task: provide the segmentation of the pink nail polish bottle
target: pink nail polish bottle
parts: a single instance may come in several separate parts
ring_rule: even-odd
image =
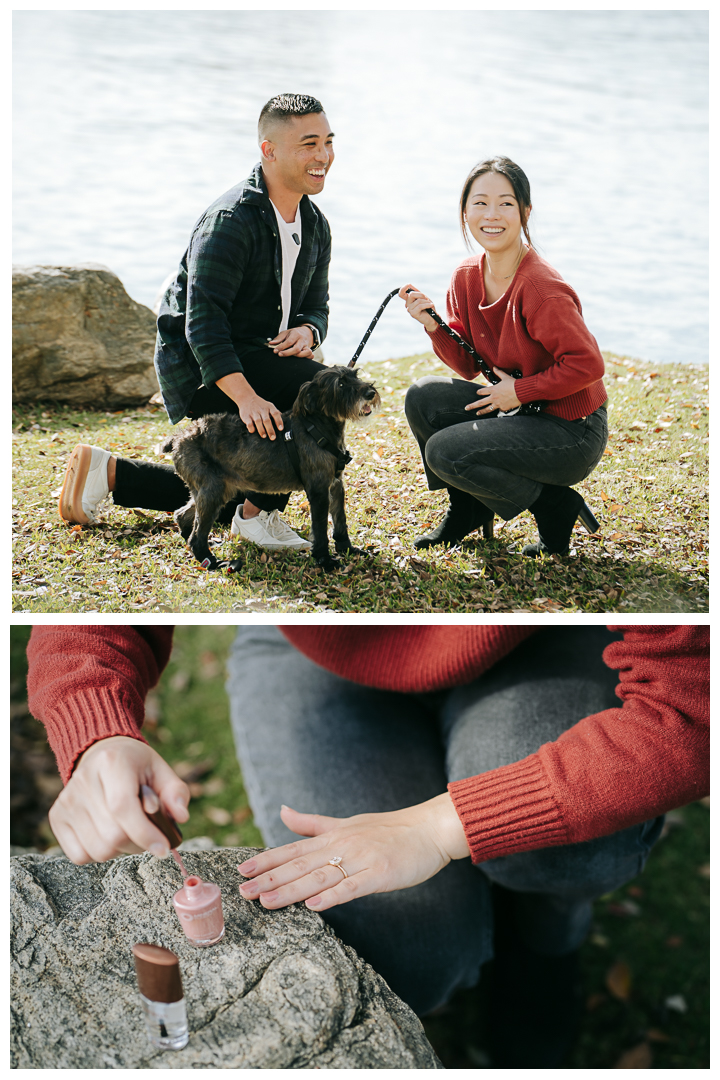
[[[190,876],[185,881],[184,885],[174,894],[173,901],[182,929],[192,946],[203,947],[215,944],[223,937],[225,931],[220,889],[216,884],[202,881],[198,876]]]

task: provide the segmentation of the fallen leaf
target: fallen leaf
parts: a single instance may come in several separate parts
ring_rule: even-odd
[[[616,903],[608,904],[607,911],[611,914],[620,917],[637,916],[641,914],[641,907],[631,899],[626,899]]]
[[[619,1000],[626,1001],[629,999],[632,980],[632,976],[629,966],[623,961],[617,961],[608,971],[605,978],[605,984],[610,993]]]
[[[213,778],[203,785],[203,792],[205,796],[213,797],[221,793],[225,788],[225,781],[218,777]]]
[[[191,783],[200,779],[212,770],[215,764],[215,758],[208,758],[197,763],[193,763],[184,760],[174,763],[172,767],[178,776],[186,783]]]
[[[240,825],[252,817],[252,810],[248,807],[242,807],[233,812],[232,817],[233,824]]]
[[[224,826],[230,824],[231,820],[231,815],[226,809],[218,807],[207,807],[205,810],[205,815],[215,824],[219,826]]]
[[[702,877],[708,880],[710,879],[710,863],[702,864],[698,869],[698,874]]]
[[[646,1038],[652,1042],[669,1042],[671,1041],[669,1036],[663,1032],[657,1029],[649,1029],[646,1033]]]
[[[647,423],[639,420],[636,420],[629,426],[629,430],[644,430],[648,425]]]
[[[675,948],[680,947],[683,943],[683,937],[678,935],[674,935],[667,938],[665,943],[667,947]]]
[[[624,1052],[613,1067],[622,1069],[635,1068],[651,1068],[653,1056],[651,1047],[648,1042],[643,1042],[631,1049]]]
[[[683,1014],[689,1010],[685,999],[683,995],[677,994],[679,995],[673,995],[665,999],[665,1007],[676,1012]]]

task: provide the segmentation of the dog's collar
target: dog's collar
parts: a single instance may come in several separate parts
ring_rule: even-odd
[[[316,419],[315,421],[306,423],[306,430],[316,442],[319,447],[332,453],[338,461],[341,470],[352,460],[352,456],[347,450],[343,450],[334,444],[332,435],[328,435],[327,432]]]
[[[352,455],[347,450],[343,450],[334,445],[332,437],[325,432],[319,423],[315,421],[306,423],[306,431],[316,442],[319,447],[333,454],[337,462],[337,473],[342,472],[352,459]],[[299,479],[302,479],[298,452],[293,437],[292,426],[284,431],[285,441],[293,467]]]

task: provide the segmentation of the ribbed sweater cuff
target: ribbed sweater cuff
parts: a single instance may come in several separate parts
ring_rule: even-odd
[[[91,745],[100,739],[115,736],[126,736],[147,742],[140,733],[139,727],[119,698],[104,687],[80,689],[70,698],[54,707],[45,720],[48,739],[56,757],[60,774],[64,784],[68,782],[78,757]]]
[[[552,795],[547,776],[536,754],[523,760],[474,777],[452,782],[448,786],[454,805],[463,825],[474,863],[524,851],[568,843],[568,835],[561,813]]]

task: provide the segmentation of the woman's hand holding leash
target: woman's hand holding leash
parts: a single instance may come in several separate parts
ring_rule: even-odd
[[[427,312],[428,307],[435,309],[434,303],[426,296],[409,284],[399,290],[399,297],[406,302],[406,309],[411,316],[422,324],[431,334],[437,330],[438,325]]]
[[[462,825],[448,792],[425,803],[395,812],[357,815],[349,818],[337,818],[299,813],[287,807],[281,808],[282,821],[293,831],[310,838],[265,851],[237,867],[242,875],[252,879],[240,885],[240,894],[246,899],[259,899],[264,908],[273,909],[304,901],[311,910],[322,911],[364,895],[408,888],[436,875],[450,860],[468,857],[470,853]]]
[[[521,403],[515,393],[514,387],[516,379],[500,369],[493,366],[493,370],[500,380],[497,384],[492,385],[484,384],[478,388],[477,393],[480,400],[466,406],[466,411],[475,410],[483,414],[487,414],[496,410],[507,412],[518,407]]]

